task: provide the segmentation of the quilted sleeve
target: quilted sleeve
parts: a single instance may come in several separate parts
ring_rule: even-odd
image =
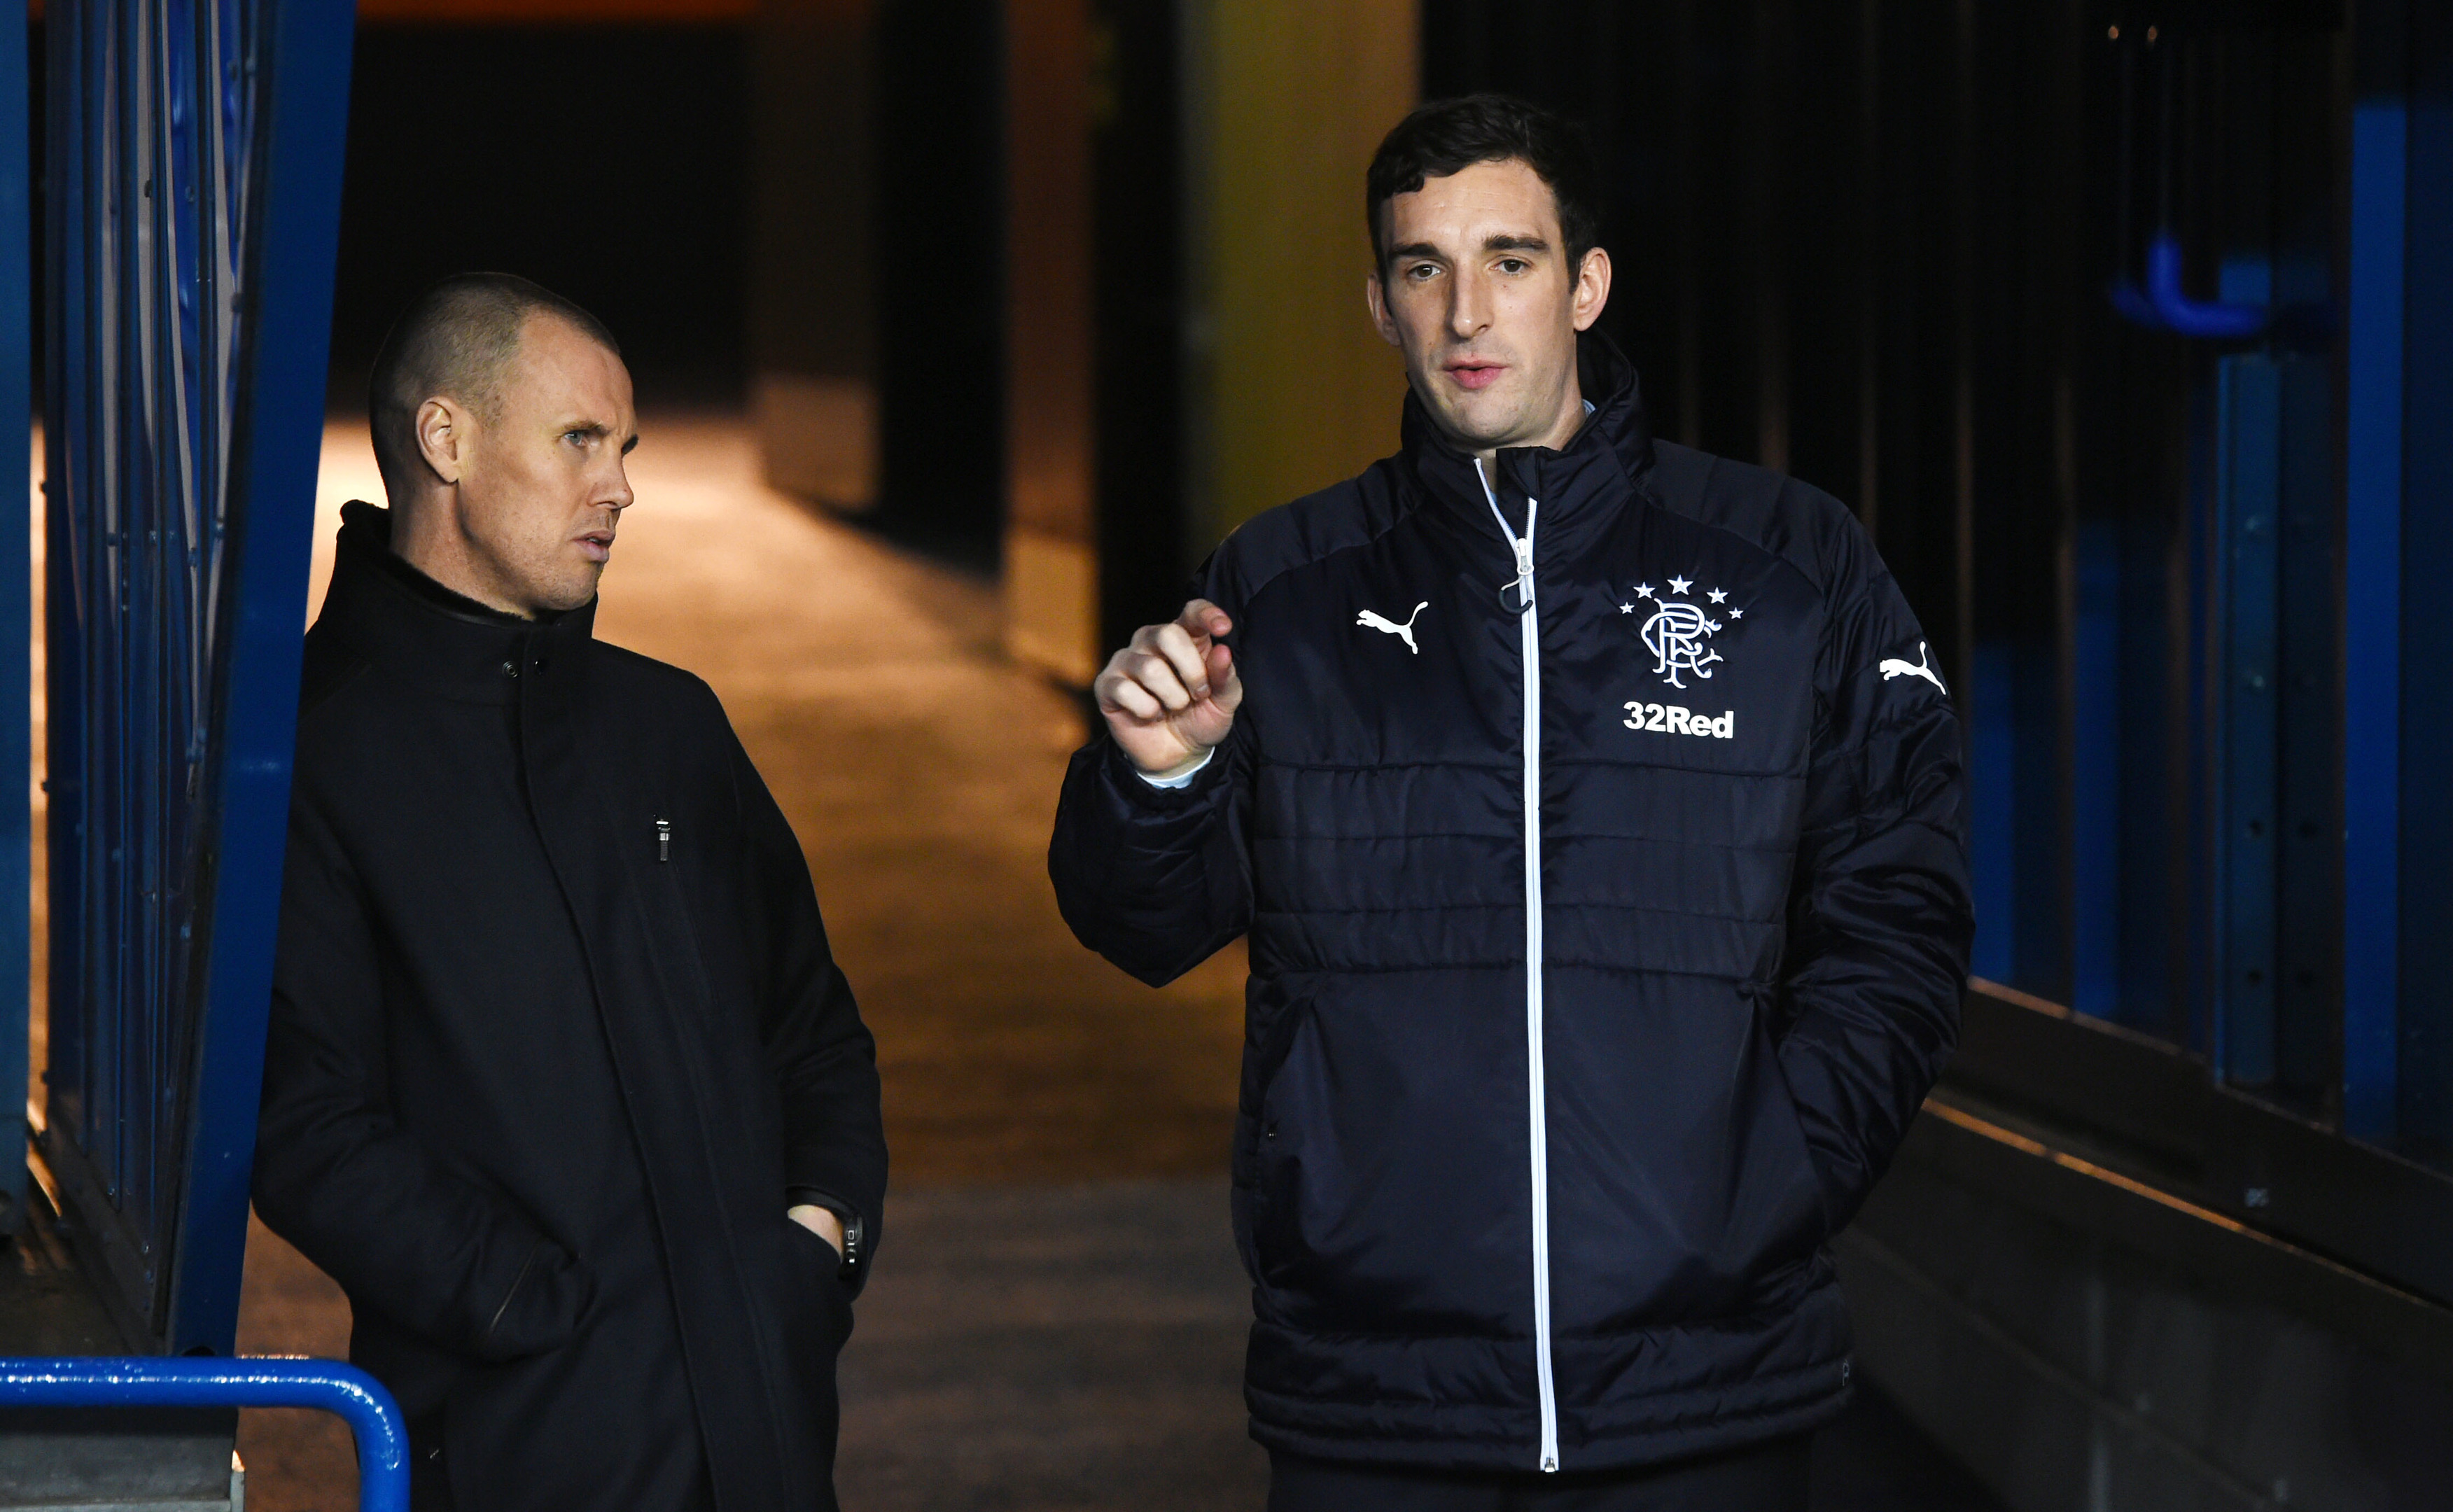
[[[1820,703],[1790,901],[1782,986],[1789,1017],[1779,1056],[1824,1187],[1831,1227],[1845,1225],[1883,1171],[1955,1044],[1974,920],[1965,857],[1964,773],[1958,715],[1921,627],[1861,528],[1844,515],[1832,533],[1831,606],[1817,677]]]

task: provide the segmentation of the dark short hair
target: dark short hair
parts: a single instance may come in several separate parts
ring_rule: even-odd
[[[1426,102],[1409,112],[1383,140],[1366,172],[1366,218],[1377,271],[1385,272],[1387,254],[1379,215],[1384,205],[1397,194],[1418,191],[1428,178],[1448,176],[1477,163],[1523,160],[1552,190],[1571,272],[1599,242],[1598,175],[1588,140],[1575,124],[1546,109],[1507,94],[1487,93]]]
[[[470,272],[449,277],[421,293],[394,322],[374,363],[369,387],[369,428],[378,464],[389,489],[412,478],[418,455],[414,415],[428,398],[450,396],[489,418],[499,413],[501,377],[517,349],[526,320],[539,312],[562,319],[619,357],[619,345],[604,325],[578,305],[525,278],[499,272]]]

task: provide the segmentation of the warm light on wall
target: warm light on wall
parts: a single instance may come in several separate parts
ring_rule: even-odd
[[[466,25],[469,24],[733,23],[749,21],[757,9],[757,0],[358,0],[358,17],[365,23]],[[29,0],[29,19],[40,22],[45,12],[44,0]]]
[[[737,23],[749,21],[756,9],[756,0],[358,0],[358,14],[361,22],[384,24],[506,24],[512,25],[621,23]]]

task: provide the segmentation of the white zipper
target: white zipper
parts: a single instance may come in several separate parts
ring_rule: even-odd
[[[1509,527],[1489,478],[1477,458],[1476,470],[1495,520],[1513,549],[1516,563],[1523,696],[1521,734],[1525,839],[1525,905],[1526,920],[1526,1017],[1534,1321],[1541,1428],[1540,1470],[1557,1472],[1560,1459],[1552,1361],[1544,1015],[1544,953],[1540,809],[1541,682],[1538,612],[1534,605],[1533,552],[1537,502],[1527,495],[1526,534],[1520,540]]]

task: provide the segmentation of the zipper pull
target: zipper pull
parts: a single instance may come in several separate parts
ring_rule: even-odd
[[[661,818],[654,821],[657,834],[657,861],[661,864],[668,863],[672,826],[669,821]]]
[[[1515,553],[1518,574],[1514,582],[1503,587],[1501,598],[1513,611],[1521,615],[1533,607],[1534,599],[1532,542],[1516,538],[1511,534],[1509,538]]]

